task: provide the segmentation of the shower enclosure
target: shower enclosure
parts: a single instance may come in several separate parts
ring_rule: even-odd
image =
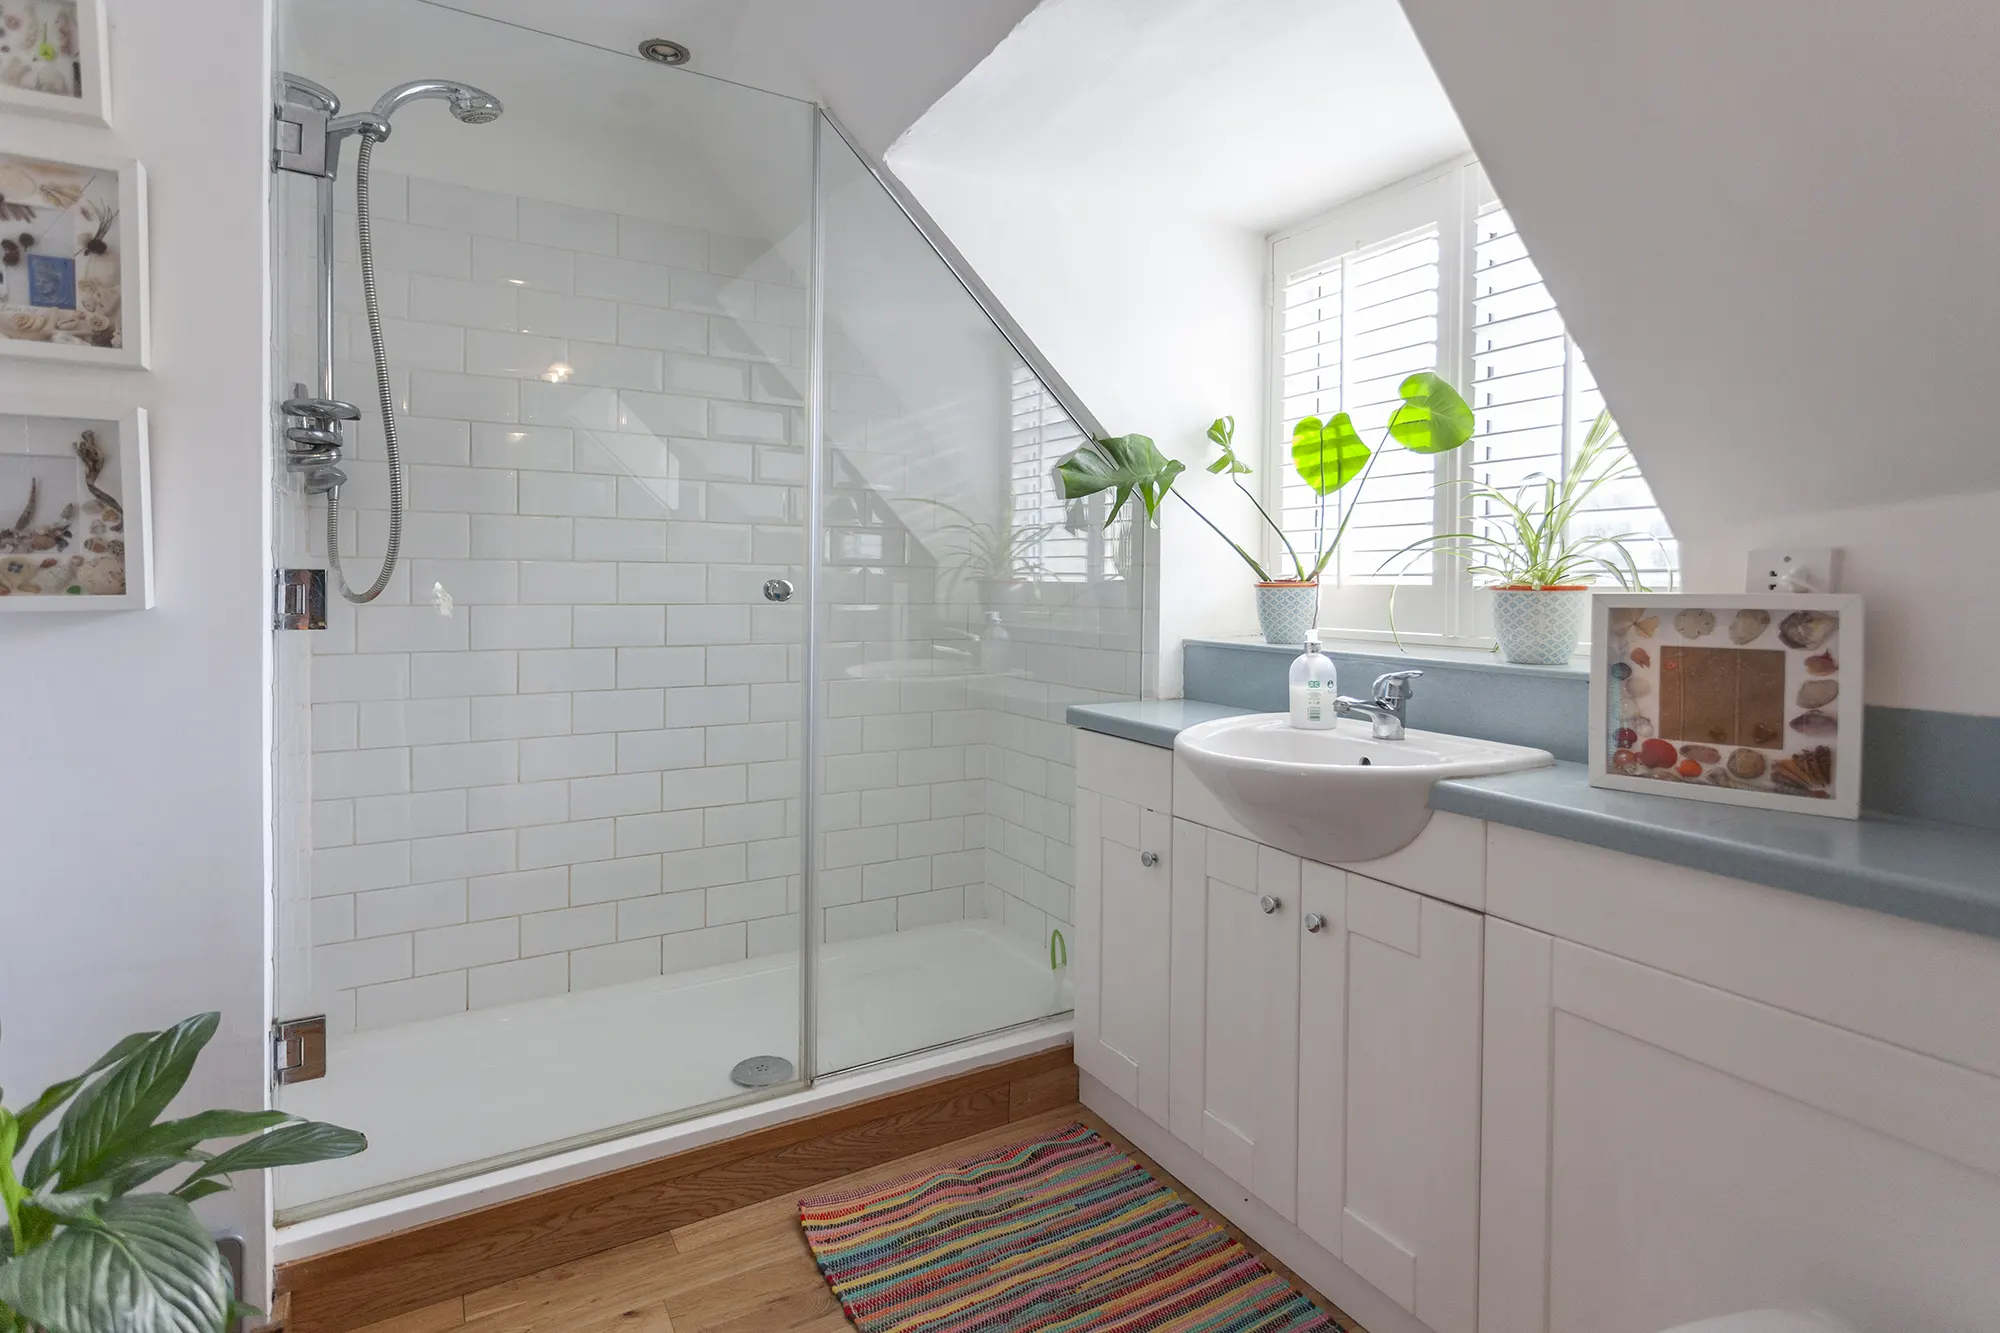
[[[1050,470],[1083,437],[1074,403],[972,277],[951,265],[829,116],[813,105],[414,0],[285,0],[280,6],[281,101],[366,108],[386,89],[437,91],[439,106],[392,101],[393,134],[368,135],[374,319],[362,275],[353,144],[325,176],[275,175],[274,513],[283,585],[309,590],[336,539],[356,602],[330,577],[322,628],[277,630],[278,1017],[326,1019],[325,1076],[280,1085],[280,1106],[364,1129],[372,1148],[358,1158],[279,1173],[279,1220],[298,1221],[633,1132],[1065,1013],[1072,869],[1068,704],[1140,693],[1141,536],[1124,524],[1104,532],[1102,500],[1064,505]],[[375,597],[365,598],[388,551],[396,499],[398,549]],[[320,301],[321,255],[333,259],[331,300]]]

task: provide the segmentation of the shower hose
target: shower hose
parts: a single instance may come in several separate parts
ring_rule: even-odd
[[[386,447],[389,479],[389,512],[387,546],[383,564],[372,585],[362,592],[351,591],[342,569],[339,539],[339,487],[327,493],[327,550],[336,585],[349,603],[370,603],[382,594],[393,574],[399,558],[405,504],[403,469],[376,281],[371,211],[370,170],[375,138],[363,133],[358,151],[356,171],[357,228],[362,283]]]

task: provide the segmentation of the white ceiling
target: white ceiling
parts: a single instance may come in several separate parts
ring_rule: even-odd
[[[1989,0],[1929,0],[1919,5],[1731,0],[1518,0],[1504,5],[1405,0],[1413,22],[1466,121],[1485,168],[1518,223],[1678,533],[1714,532],[1775,515],[2000,489],[1991,384],[2000,361],[2000,271],[1993,235],[2000,212],[2000,112],[1991,65],[2000,44],[2000,6]],[[1952,577],[1952,571],[1911,569],[1908,577]]]
[[[632,52],[642,39],[659,36],[678,41],[692,49],[690,70],[829,105],[871,153],[879,157],[893,140],[996,45],[1035,4],[1035,0],[590,0],[565,4],[547,0],[451,0],[448,6],[623,52]]]
[[[1269,232],[1467,150],[1467,138],[1395,0],[1046,0],[891,150],[891,164],[913,176],[930,170],[987,177],[1012,189],[1026,183],[1170,210],[1176,217]],[[1143,227],[1146,219],[1125,212],[1109,225]]]

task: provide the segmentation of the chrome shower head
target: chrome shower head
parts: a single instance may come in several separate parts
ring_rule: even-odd
[[[486,124],[498,118],[504,110],[503,104],[497,97],[472,85],[442,80],[422,80],[401,85],[384,94],[373,107],[371,115],[385,125],[396,110],[409,101],[433,98],[447,100],[452,115],[464,124]]]

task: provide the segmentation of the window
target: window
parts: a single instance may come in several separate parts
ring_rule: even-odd
[[[1473,644],[1490,636],[1490,612],[1455,559],[1396,553],[1432,533],[1469,530],[1484,517],[1466,496],[1469,481],[1509,491],[1535,474],[1559,475],[1605,404],[1507,212],[1475,163],[1461,163],[1381,192],[1273,242],[1276,436],[1265,474],[1286,535],[1301,552],[1318,543],[1322,506],[1290,465],[1290,432],[1301,418],[1347,411],[1371,448],[1381,440],[1401,380],[1415,370],[1435,369],[1459,388],[1475,412],[1475,437],[1463,449],[1431,459],[1393,447],[1380,456],[1363,486],[1351,485],[1323,506],[1328,536],[1352,505],[1340,553],[1323,576],[1321,623],[1344,633],[1371,636],[1389,633],[1391,609],[1400,637]],[[1643,480],[1636,478],[1600,489],[1579,525],[1588,533],[1647,535],[1629,544],[1649,585],[1668,585],[1678,557],[1670,531]],[[1607,467],[1628,457],[1621,445]],[[1273,557],[1287,564],[1274,538]]]
[[[1023,542],[1017,556],[1022,564],[1040,565],[1039,579],[1077,582],[1102,574],[1101,503],[1091,511],[1097,518],[1070,531],[1071,516],[1060,492],[1054,471],[1055,465],[1086,442],[1082,431],[1029,367],[1018,362],[1012,370],[1010,455],[1013,532],[1022,533],[1047,528],[1037,539]]]

